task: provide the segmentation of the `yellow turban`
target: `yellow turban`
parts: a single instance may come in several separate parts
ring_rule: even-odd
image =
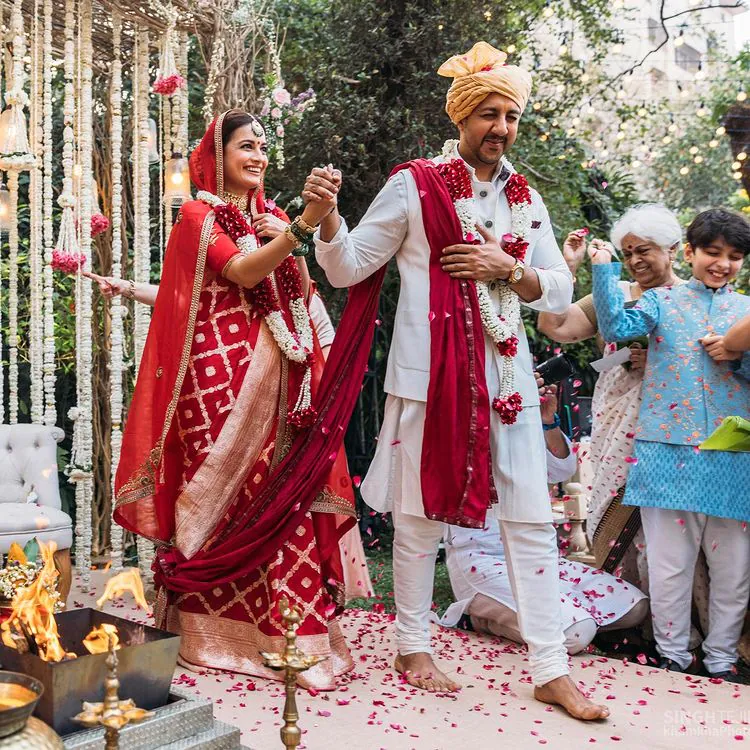
[[[464,119],[489,95],[495,93],[508,97],[524,110],[530,94],[532,82],[531,73],[519,67],[505,65],[507,54],[482,41],[475,44],[471,50],[465,54],[453,56],[441,65],[437,72],[441,76],[452,77],[454,80],[447,94],[446,112],[455,125]]]

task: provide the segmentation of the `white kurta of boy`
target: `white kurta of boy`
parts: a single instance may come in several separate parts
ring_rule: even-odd
[[[430,373],[430,289],[429,270],[430,250],[423,224],[420,198],[413,178],[408,170],[402,170],[388,180],[357,227],[350,232],[343,218],[339,230],[329,243],[316,236],[316,258],[334,287],[348,287],[362,281],[395,256],[401,280],[400,291],[384,386],[388,397],[376,453],[360,491],[369,506],[380,512],[389,512],[397,502],[404,514],[424,516],[420,480],[420,465],[425,412]],[[539,412],[539,398],[526,334],[522,323],[516,333],[519,340],[518,353],[514,359],[516,389],[521,395],[524,407],[515,425],[505,426],[491,409],[490,442],[494,480],[500,500],[495,515],[504,520],[546,524],[552,519],[546,484],[545,447]],[[542,295],[527,305],[535,310],[562,313],[570,304],[573,288],[572,278],[555,239],[548,213],[539,194],[532,189],[532,224],[525,264],[534,268],[539,277]],[[488,183],[477,179],[474,169],[467,164],[472,180],[477,214],[487,231],[499,238],[511,230],[511,213],[504,189],[512,168],[503,160]],[[502,358],[485,334],[485,371],[490,401],[499,393]],[[498,282],[488,285],[496,309],[499,313]],[[445,439],[450,441],[452,425],[445,423]],[[460,158],[455,148],[452,158]]]

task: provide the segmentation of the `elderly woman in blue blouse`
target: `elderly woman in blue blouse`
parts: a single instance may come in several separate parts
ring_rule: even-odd
[[[692,267],[692,277],[685,285],[647,290],[633,308],[625,309],[618,283],[620,263],[612,263],[609,251],[601,246],[592,250],[594,300],[601,332],[608,341],[649,335],[649,346],[633,457],[624,503],[640,507],[648,554],[648,567],[654,634],[663,668],[684,672],[693,662],[689,650],[691,589],[697,555],[702,547],[710,571],[709,630],[703,643],[704,665],[710,676],[734,679],[737,648],[750,592],[750,500],[745,485],[750,472],[750,454],[699,450],[699,446],[727,416],[750,413],[750,384],[741,376],[750,372],[748,357],[726,349],[722,335],[735,323],[750,312],[750,297],[735,293],[730,285],[750,250],[750,225],[740,216],[718,208],[700,213],[688,228],[685,257]]]

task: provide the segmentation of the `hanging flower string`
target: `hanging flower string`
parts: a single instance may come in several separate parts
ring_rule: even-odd
[[[283,313],[279,297],[269,276],[248,291],[251,304],[265,320],[276,342],[286,358],[304,368],[303,379],[295,406],[288,413],[287,422],[299,428],[311,426],[317,414],[311,403],[311,367],[314,361],[312,327],[308,310],[305,303],[301,279],[296,261],[290,254],[277,268],[274,275],[278,286],[287,302],[295,330],[290,330]],[[226,203],[216,196],[206,191],[200,191],[196,197],[213,208],[217,222],[244,255],[256,251],[259,246],[256,234],[242,213],[235,205]]]
[[[165,5],[156,0],[154,0],[153,5],[167,19],[168,25],[163,40],[158,77],[155,81],[152,88],[153,92],[170,98],[177,90],[186,87],[186,79],[180,75],[177,69],[174,52],[176,41],[176,25],[178,18],[178,11],[170,5]]]
[[[483,327],[502,357],[502,363],[499,395],[493,399],[492,406],[504,424],[513,424],[522,410],[522,399],[519,392],[515,390],[514,358],[518,350],[517,330],[521,322],[521,312],[519,296],[506,284],[499,285],[500,315],[496,313],[487,283],[480,281],[475,282]],[[455,158],[450,159],[437,165],[437,169],[446,183],[457,214],[465,241],[474,244],[481,243],[476,228],[479,221],[473,190],[471,176],[463,160]],[[531,197],[527,179],[514,171],[506,184],[505,192],[511,211],[511,232],[504,235],[501,239],[504,251],[520,262],[525,260],[532,220]],[[453,153],[453,142],[447,142],[443,150],[444,155]],[[511,168],[505,159],[506,167]]]

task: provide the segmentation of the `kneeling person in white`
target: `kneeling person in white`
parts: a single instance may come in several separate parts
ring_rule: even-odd
[[[519,627],[518,611],[497,519],[488,517],[484,530],[470,529],[451,525],[447,527],[444,536],[446,559],[450,580],[456,601],[446,611],[439,624],[454,628],[464,614],[469,614],[474,631],[490,633],[517,642],[524,642]],[[561,614],[566,649],[569,654],[579,653],[589,645],[599,630],[611,630],[636,627],[648,613],[648,599],[638,588],[601,570],[561,558],[559,564]],[[555,420],[557,401],[554,389],[548,388],[541,396],[543,400],[541,409],[547,452],[547,481],[551,484],[568,480],[576,470],[576,457],[567,438],[559,427],[559,420]],[[532,565],[519,571],[519,575],[532,580],[538,569]]]

